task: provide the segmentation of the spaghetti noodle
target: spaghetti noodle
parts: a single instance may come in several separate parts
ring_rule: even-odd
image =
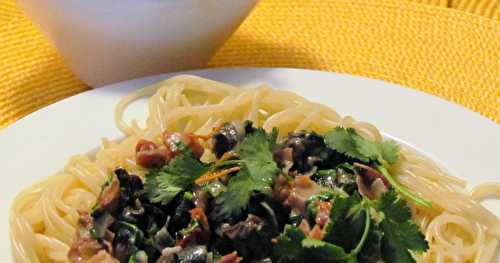
[[[95,202],[108,175],[117,167],[122,167],[131,173],[144,176],[146,171],[135,162],[135,147],[140,138],[158,142],[161,134],[165,131],[189,132],[197,134],[209,134],[213,128],[225,122],[249,120],[267,130],[277,126],[282,137],[295,130],[312,130],[322,134],[337,126],[354,128],[362,137],[374,141],[382,141],[381,133],[373,125],[355,120],[351,117],[343,117],[328,107],[312,102],[291,92],[271,89],[265,86],[251,89],[242,89],[230,85],[192,76],[178,76],[131,93],[122,99],[116,108],[115,119],[117,125],[127,136],[121,140],[103,140],[101,148],[92,158],[82,155],[72,157],[61,172],[39,182],[20,193],[12,205],[10,218],[13,253],[16,262],[67,262],[70,246],[74,242],[79,212],[89,211]],[[500,236],[500,220],[478,202],[485,198],[500,198],[499,184],[482,184],[469,194],[466,189],[466,182],[447,174],[430,160],[408,148],[401,147],[401,159],[391,170],[399,182],[418,195],[432,202],[432,209],[411,204],[414,221],[419,224],[431,248],[424,255],[414,255],[418,262],[494,262]],[[149,116],[143,129],[135,121],[128,125],[123,119],[123,113],[129,104],[140,97],[149,97]],[[115,260],[106,255],[98,255],[100,262],[111,262]]]

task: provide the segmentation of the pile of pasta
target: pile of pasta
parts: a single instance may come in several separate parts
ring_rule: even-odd
[[[16,262],[68,262],[67,254],[75,238],[77,222],[80,211],[89,211],[100,193],[102,184],[116,167],[122,167],[132,173],[143,177],[146,171],[135,162],[135,144],[142,138],[157,142],[164,131],[192,132],[198,134],[209,134],[213,128],[225,122],[250,120],[267,130],[278,127],[281,137],[298,130],[312,130],[323,133],[337,126],[354,128],[363,137],[376,141],[383,140],[380,131],[373,125],[358,121],[351,117],[342,117],[331,108],[310,101],[289,91],[272,89],[266,86],[254,88],[241,88],[193,76],[178,76],[136,91],[123,98],[116,108],[116,125],[126,134],[125,138],[118,140],[103,140],[100,148],[94,156],[78,155],[71,158],[62,171],[35,184],[19,194],[12,205],[10,219],[13,254]],[[398,180],[416,194],[432,202],[432,208],[427,208],[410,203],[414,221],[419,224],[431,248],[424,254],[415,256],[418,262],[491,262],[495,260],[500,234],[500,220],[479,203],[483,198],[500,198],[500,183],[488,183],[478,186],[472,191],[467,191],[465,181],[448,174],[432,161],[407,147],[401,146],[401,161],[390,170]],[[129,124],[123,120],[123,114],[128,105],[141,97],[149,97],[149,116],[143,128],[135,121]],[[102,262],[112,262],[111,258],[102,258]]]

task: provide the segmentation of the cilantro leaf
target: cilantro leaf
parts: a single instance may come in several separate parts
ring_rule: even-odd
[[[354,129],[348,128],[336,127],[336,128],[326,133],[324,137],[325,143],[330,147],[341,153],[353,158],[358,159],[364,162],[368,162],[369,160],[365,155],[359,152],[357,144],[354,138],[357,135]]]
[[[378,207],[385,217],[380,224],[381,229],[383,230],[382,247],[382,257],[385,262],[400,262],[404,263],[409,262],[416,262],[408,251],[411,250],[417,252],[424,252],[429,248],[428,244],[424,236],[419,229],[411,220],[411,214],[409,209],[404,200],[398,198],[394,191],[389,191],[382,196],[378,203]]]
[[[227,187],[226,191],[222,192],[216,200],[217,205],[216,209],[218,209],[217,214],[221,217],[229,217],[234,214],[234,215],[239,214],[246,208],[251,196],[254,191],[264,191],[267,185],[262,182],[254,180],[248,172],[240,171],[240,174],[231,179]]]
[[[398,146],[394,141],[390,140],[385,140],[387,141],[383,141],[380,145],[381,154],[382,158],[390,164],[394,164],[398,162],[399,156],[399,150]]]
[[[370,236],[371,229],[373,224],[370,216],[371,204],[365,199],[362,200],[358,194],[354,194],[347,197],[337,197],[333,203],[330,214],[330,220],[325,229],[324,241],[340,247],[349,252],[349,260],[355,261],[361,255],[367,241]]]
[[[409,252],[409,249],[414,248],[419,248],[419,251],[423,251],[427,250],[427,246],[420,245],[425,241],[423,235],[419,230],[417,226],[409,222],[397,224],[392,221],[387,221],[383,220],[380,225],[384,232],[384,235],[382,239],[382,257],[384,261],[389,263],[396,262],[406,263],[407,262],[416,262]]]
[[[325,134],[325,141],[327,145],[339,152],[351,157],[365,162],[376,161],[382,164],[385,162],[392,164],[397,163],[399,151],[397,144],[392,141],[385,141],[381,143],[370,141],[357,134],[357,132],[352,128],[347,128],[337,127]]]
[[[360,240],[364,232],[366,217],[365,209],[361,206],[361,199],[357,193],[346,198],[338,197],[333,203],[330,214],[330,220],[325,231],[324,241],[326,241],[342,247],[347,251],[350,251],[354,249]]]
[[[359,160],[366,163],[371,162],[376,167],[395,189],[396,189],[402,194],[413,200],[414,202],[427,207],[432,207],[430,202],[419,197],[411,192],[397,181],[389,172],[386,168],[384,164],[392,164],[396,163],[399,157],[399,149],[396,143],[391,141],[385,141],[381,143],[374,142],[366,139],[357,134],[355,130],[351,128],[336,127],[336,128],[330,131],[325,134],[325,141],[327,145],[335,150],[348,156]]]
[[[411,212],[409,208],[404,200],[397,197],[396,191],[389,191],[381,196],[378,205],[377,209],[384,213],[385,216],[396,222],[401,223],[406,221],[411,220]]]
[[[370,225],[370,229],[366,240],[363,245],[362,249],[358,255],[359,262],[381,262],[381,242],[383,234],[378,225],[372,220]]]
[[[263,129],[258,129],[244,140],[241,145],[239,150],[240,158],[243,162],[247,170],[242,170],[248,173],[251,177],[257,181],[262,181],[268,185],[272,183],[275,175],[279,172],[277,165],[274,161],[273,156],[273,151],[276,144],[277,134],[277,129],[273,129],[272,133],[268,135]]]
[[[209,167],[193,157],[186,155],[179,155],[171,161],[169,165],[164,166],[157,170],[152,171],[146,176],[145,189],[146,194],[153,203],[158,203],[167,204],[179,193],[192,184],[194,180],[209,170]]]
[[[300,262],[316,262],[320,263],[341,262],[356,262],[355,258],[346,253],[343,248],[323,241],[311,239],[305,239],[301,242],[303,249],[303,254],[305,254],[304,260]]]
[[[275,176],[279,173],[279,169],[273,158],[273,151],[276,144],[277,132],[275,128],[271,134],[267,134],[263,129],[257,129],[243,140],[239,149],[239,153],[241,161],[241,168],[238,174],[230,179],[227,190],[220,195],[216,200],[218,207],[218,215],[221,217],[228,217],[232,215],[238,214],[247,207],[252,192],[256,191],[265,192],[269,190],[274,181]]]
[[[302,246],[301,242],[306,238],[305,234],[298,228],[290,225],[286,225],[285,228],[284,233],[277,237],[277,243],[273,247],[273,251],[274,257],[279,258],[278,262],[294,262],[299,262],[301,255]]]
[[[383,159],[381,155],[381,149],[380,144],[371,141],[364,138],[360,136],[352,129],[351,130],[353,131],[352,136],[353,141],[354,141],[359,155],[363,157],[367,160],[369,161],[374,160],[376,160],[382,163]]]
[[[352,258],[341,247],[322,241],[306,238],[305,234],[298,228],[293,226],[287,225],[283,234],[282,234],[277,238],[277,242],[273,247],[273,251],[274,257],[278,259],[276,262],[281,263],[322,262],[347,262]]]

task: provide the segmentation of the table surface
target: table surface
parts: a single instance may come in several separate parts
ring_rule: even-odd
[[[466,107],[500,123],[500,2],[496,0],[424,0],[414,1],[392,0],[261,0],[249,17],[208,63],[208,67],[252,66],[309,68],[346,73],[380,79],[410,87],[441,97]],[[89,89],[77,80],[51,45],[23,15],[12,0],[3,0],[0,4],[0,128],[46,105]]]

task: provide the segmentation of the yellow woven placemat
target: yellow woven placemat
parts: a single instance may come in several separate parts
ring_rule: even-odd
[[[349,73],[381,79],[411,87],[433,94],[463,105],[500,123],[500,0],[427,0],[413,1],[391,0],[262,0],[246,21],[210,61],[209,67],[234,66],[272,66],[309,68]],[[53,48],[21,13],[11,0],[4,0],[0,4],[0,128],[37,109],[68,96],[84,91],[88,88],[76,79]]]

